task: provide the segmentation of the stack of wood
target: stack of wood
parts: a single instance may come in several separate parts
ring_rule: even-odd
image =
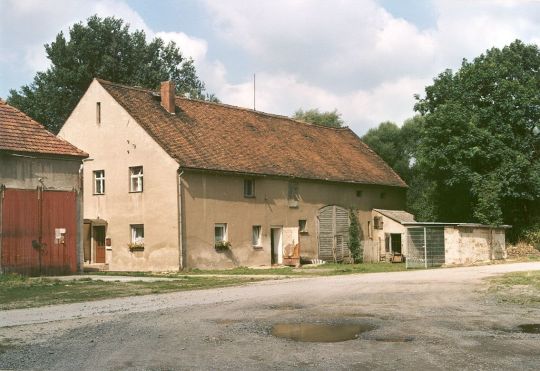
[[[540,256],[540,251],[536,249],[533,245],[523,242],[519,242],[515,245],[507,245],[507,252],[508,258],[512,258],[523,257],[534,255]]]

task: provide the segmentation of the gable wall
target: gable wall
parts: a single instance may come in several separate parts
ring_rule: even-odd
[[[84,218],[89,219],[103,219],[108,222],[106,235],[112,239],[112,248],[106,252],[110,270],[177,270],[179,266],[177,187],[177,173],[178,165],[133,119],[101,86],[98,81],[94,80],[58,135],[91,155],[84,163]],[[140,252],[129,252],[127,245],[131,239],[130,224],[145,224],[145,249]],[[129,170],[130,166],[144,166],[144,191],[140,193],[129,193]],[[104,195],[94,195],[93,170],[105,170],[106,184]],[[96,124],[96,102],[101,102],[101,124]]]

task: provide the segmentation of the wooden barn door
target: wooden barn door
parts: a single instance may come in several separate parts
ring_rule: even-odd
[[[319,247],[319,259],[327,261],[340,262],[344,260],[350,259],[351,255],[348,245],[349,235],[349,227],[350,223],[348,210],[338,206],[331,205],[319,209],[318,227]]]

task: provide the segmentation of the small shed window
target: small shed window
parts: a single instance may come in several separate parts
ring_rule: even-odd
[[[356,193],[357,198],[358,197],[362,197],[362,190],[357,190]]]
[[[96,102],[96,122],[97,124],[101,124],[101,102]]]
[[[214,232],[215,242],[217,244],[228,241],[227,240],[227,224],[225,223],[217,223],[219,224],[215,224]]]
[[[374,219],[374,229],[382,230],[383,228],[383,218],[380,216],[375,216]]]
[[[105,171],[103,170],[98,170],[93,172],[94,184],[94,194],[96,195],[100,195],[105,194]]]
[[[299,219],[299,233],[307,233],[307,221],[305,219],[301,219],[300,221]]]
[[[258,247],[262,246],[261,237],[261,226],[259,225],[257,225],[252,227],[252,244],[254,247]]]
[[[248,198],[252,198],[255,197],[255,181],[252,179],[244,179],[244,197]]]
[[[130,192],[142,192],[143,190],[143,168],[142,166],[138,166],[136,167],[130,167]]]

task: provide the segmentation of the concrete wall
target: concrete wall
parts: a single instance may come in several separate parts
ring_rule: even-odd
[[[318,253],[317,232],[317,214],[319,209],[327,205],[337,205],[346,208],[354,207],[359,210],[359,220],[361,228],[361,241],[367,236],[367,225],[371,218],[371,209],[377,208],[402,209],[405,205],[405,190],[388,187],[364,185],[355,185],[310,181],[298,181],[300,200],[297,208],[290,208],[288,202],[288,180],[283,178],[263,177],[255,178],[255,198],[243,198],[243,177],[187,171],[183,174],[185,226],[185,246],[187,267],[212,268],[226,268],[240,265],[245,266],[269,265],[271,261],[270,226],[297,227],[300,219],[307,220],[307,233],[300,234],[301,254],[304,258],[317,258]],[[214,246],[214,223],[228,223],[228,240],[233,244],[229,252],[216,252]],[[262,225],[262,248],[256,249],[252,246],[251,238],[253,225]],[[357,191],[362,191],[361,196],[357,196]]]
[[[39,155],[29,155],[24,157],[5,153],[0,153],[0,184],[4,184],[8,188],[31,189],[36,189],[37,186],[42,185],[49,189],[66,190],[79,190],[79,171],[82,161],[76,158],[73,159],[69,158],[44,157]],[[39,183],[41,178],[44,183]]]
[[[445,264],[450,265],[454,264],[465,265],[480,262],[502,259],[506,259],[505,238],[505,230],[500,228],[490,229],[492,228],[476,228],[447,226],[444,231],[445,239]]]
[[[106,234],[111,239],[112,245],[105,258],[110,270],[129,270],[162,271],[179,269],[179,256],[177,171],[178,165],[135,121],[101,86],[98,82],[94,80],[58,135],[91,155],[84,163],[84,218],[89,219],[104,219],[108,222]],[[144,178],[144,190],[140,193],[129,193],[129,167],[143,166]],[[131,240],[131,224],[144,224],[144,251],[130,252],[127,245]],[[105,170],[105,195],[93,195],[93,170]],[[101,102],[101,124],[96,121],[96,102]]]

